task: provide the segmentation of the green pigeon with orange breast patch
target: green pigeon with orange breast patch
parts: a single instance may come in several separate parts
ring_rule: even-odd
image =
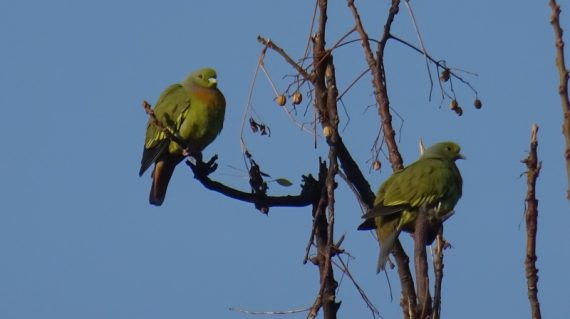
[[[181,83],[171,85],[161,94],[154,108],[154,116],[173,134],[187,145],[180,145],[174,141],[159,127],[150,119],[147,125],[146,135],[139,176],[143,175],[146,170],[154,163],[154,168],[152,174],[152,184],[149,196],[150,204],[159,206],[163,203],[169,182],[177,164],[181,162],[187,153],[200,156],[203,149],[207,146],[218,136],[222,129],[224,120],[226,103],[224,96],[217,87],[217,75],[215,70],[211,68],[204,68],[193,72]]]

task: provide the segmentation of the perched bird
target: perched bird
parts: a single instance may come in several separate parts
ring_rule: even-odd
[[[154,163],[155,165],[152,174],[152,185],[149,197],[149,203],[158,206],[163,203],[169,181],[177,164],[188,154],[201,156],[201,151],[215,139],[222,129],[225,112],[225,99],[222,93],[217,89],[217,79],[216,70],[209,68],[203,68],[192,73],[181,83],[169,86],[160,96],[154,108],[154,113],[157,119],[163,124],[180,140],[184,141],[187,145],[180,145],[172,140],[150,118],[147,129],[139,177]]]
[[[456,159],[466,159],[460,152],[460,146],[453,142],[440,142],[426,149],[419,159],[415,162],[401,170],[394,173],[380,186],[374,202],[374,206],[368,213],[364,215],[365,221],[359,226],[358,230],[367,230],[376,229],[380,250],[377,272],[383,270],[395,242],[402,230],[413,233],[418,210],[424,205],[428,214],[428,219],[432,220],[437,227],[427,230],[427,244],[431,244],[439,231],[439,225],[451,215],[455,206],[462,194],[462,178],[455,163]]]

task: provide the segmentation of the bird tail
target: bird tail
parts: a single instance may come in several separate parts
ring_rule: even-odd
[[[166,156],[156,161],[154,169],[152,175],[153,180],[152,185],[150,192],[149,199],[150,204],[157,206],[162,205],[165,197],[168,185],[175,168],[179,161],[168,156]]]
[[[380,241],[380,251],[377,268],[377,273],[378,273],[385,269],[385,266],[387,262],[389,254],[392,252],[394,244],[399,235],[401,230],[399,228],[387,236],[384,240]]]

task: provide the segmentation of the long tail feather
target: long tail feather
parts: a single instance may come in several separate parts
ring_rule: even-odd
[[[400,229],[397,229],[383,240],[380,244],[380,252],[378,260],[377,271],[377,273],[385,269],[385,266],[387,262],[389,254],[392,252],[395,241],[398,237],[400,233]]]
[[[152,176],[153,180],[152,185],[150,192],[149,199],[150,204],[158,206],[162,205],[165,197],[168,185],[175,168],[179,161],[169,156],[165,156],[158,160],[155,165]]]

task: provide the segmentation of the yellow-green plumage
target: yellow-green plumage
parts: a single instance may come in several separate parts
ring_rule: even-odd
[[[427,217],[443,222],[453,210],[457,202],[462,195],[462,178],[454,161],[464,158],[460,151],[460,146],[452,142],[440,142],[427,149],[417,161],[390,176],[380,187],[376,196],[373,209],[362,217],[366,220],[359,226],[359,230],[376,229],[381,250],[378,265],[377,271],[383,270],[394,243],[401,231],[414,232],[415,221],[419,207],[424,206],[433,214]],[[439,229],[431,229],[428,233],[428,244],[432,243]]]
[[[189,75],[183,82],[169,86],[160,96],[154,109],[155,117],[169,128],[174,134],[187,144],[182,146],[175,142],[170,140],[164,132],[150,120],[147,127],[144,149],[139,176],[141,175],[155,162],[155,166],[152,174],[153,182],[149,197],[149,203],[159,206],[163,203],[168,183],[176,165],[184,158],[184,147],[192,154],[201,154],[202,150],[216,138],[223,126],[225,111],[225,99],[222,93],[217,89],[217,76],[215,70],[207,67],[196,71]]]

